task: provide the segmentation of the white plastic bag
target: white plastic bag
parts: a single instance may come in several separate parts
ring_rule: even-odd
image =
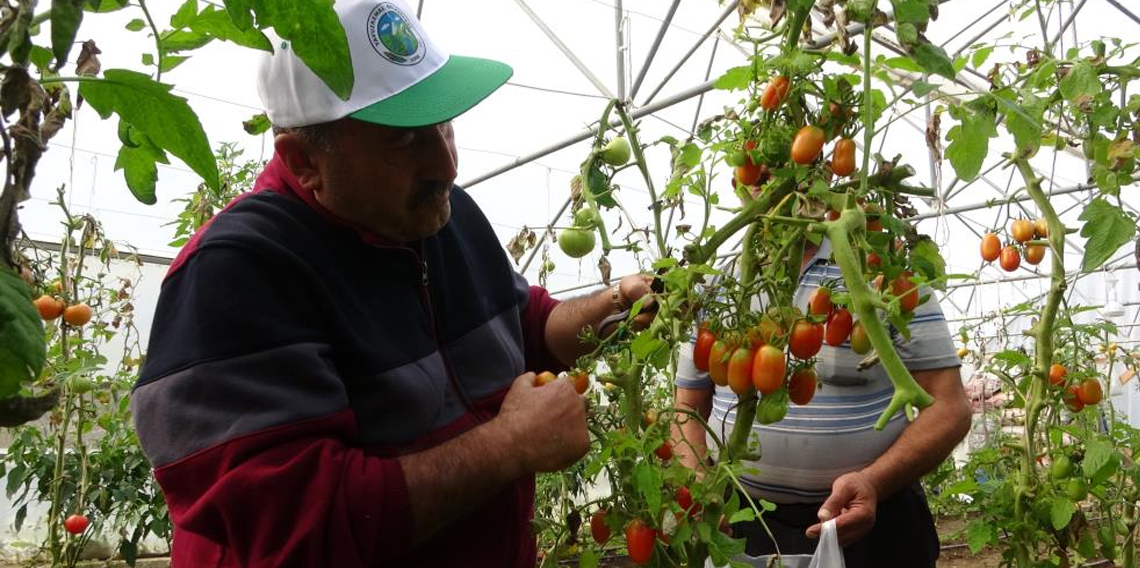
[[[821,531],[820,540],[808,568],[845,568],[845,562],[842,549],[839,545],[835,520],[831,519],[824,523]]]
[[[768,568],[782,565],[783,568],[846,568],[842,549],[839,545],[835,520],[831,519],[823,524],[819,541],[814,555],[782,555],[777,563],[777,556],[771,555],[766,555],[755,557],[744,554],[732,559],[757,568]],[[706,568],[714,567],[710,559],[706,564]]]

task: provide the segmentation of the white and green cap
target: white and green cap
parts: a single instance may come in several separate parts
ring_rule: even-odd
[[[297,57],[288,42],[278,41],[275,52],[264,59],[259,72],[258,89],[270,121],[279,127],[298,127],[333,121],[347,116],[372,123],[400,127],[418,127],[447,121],[470,109],[505,83],[513,73],[511,67],[496,61],[448,54],[430,40],[414,13],[400,0],[337,0],[334,7],[346,32],[355,79],[351,95],[347,100],[339,97]]]

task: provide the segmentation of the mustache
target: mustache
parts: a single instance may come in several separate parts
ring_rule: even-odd
[[[412,206],[418,206],[426,204],[436,199],[447,191],[452,187],[452,183],[443,181],[424,181],[417,184],[412,200]]]

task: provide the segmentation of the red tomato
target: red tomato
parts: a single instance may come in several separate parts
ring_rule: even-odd
[[[709,374],[714,383],[720,386],[728,386],[728,369],[729,345],[723,340],[717,339],[710,349],[708,368]]]
[[[818,381],[816,372],[810,368],[797,370],[791,377],[789,381],[788,392],[791,402],[798,405],[805,405],[809,403],[813,397],[815,393]]]
[[[670,461],[673,457],[673,453],[671,444],[667,441],[665,441],[659,446],[654,450],[656,456],[663,461]]]
[[[82,533],[90,525],[89,520],[85,515],[77,514],[73,514],[66,518],[64,522],[64,527],[67,532],[74,535]]]
[[[910,279],[910,273],[905,271],[893,280],[890,289],[891,293],[899,298],[900,307],[903,313],[913,312],[918,305],[920,299],[917,286]]]
[[[853,322],[853,318],[849,311],[844,308],[840,308],[829,317],[825,331],[825,342],[829,345],[837,347],[842,345],[851,334]]]
[[[606,511],[603,509],[599,509],[592,515],[590,523],[591,533],[595,541],[599,544],[605,544],[611,538],[611,531],[609,527],[605,522]]]
[[[773,79],[767,86],[761,96],[760,103],[761,108],[767,111],[775,111],[783,101],[789,91],[790,81],[786,76],[781,75]]]
[[[753,348],[757,349],[762,345],[782,342],[785,334],[782,327],[774,320],[769,316],[765,315],[758,324],[748,331],[748,337]]]
[[[980,247],[980,253],[982,258],[987,262],[991,262],[998,259],[1001,251],[1001,244],[997,235],[993,233],[987,233],[982,239]]]
[[[698,334],[693,353],[694,364],[698,370],[709,372],[710,353],[713,345],[716,341],[716,335],[706,329],[701,329]]]
[[[693,517],[701,511],[701,504],[695,504],[690,491],[686,486],[682,486],[677,489],[675,496],[675,499],[678,505],[691,517]]]
[[[655,537],[655,531],[639,519],[633,519],[626,527],[625,532],[629,558],[636,564],[641,565],[647,564],[652,559]]]
[[[64,312],[66,304],[61,300],[45,294],[33,301],[34,304],[42,319],[50,321],[60,317]]]
[[[1065,377],[1067,374],[1067,369],[1062,365],[1055,363],[1051,365],[1049,372],[1049,383],[1055,386],[1062,386],[1065,382]]]
[[[812,125],[808,125],[803,127],[798,131],[793,140],[791,152],[792,160],[798,164],[804,165],[813,163],[821,153],[826,137],[824,131],[819,127]]]
[[[1018,219],[1013,221],[1010,228],[1010,232],[1015,241],[1022,243],[1033,239],[1035,228],[1033,222],[1026,219]]]
[[[855,142],[848,138],[840,138],[836,143],[833,152],[831,164],[831,170],[837,175],[843,177],[850,175],[855,171],[855,153],[856,149]]]
[[[1100,381],[1094,378],[1084,379],[1079,385],[1077,393],[1080,402],[1086,405],[1097,405],[1103,398],[1103,391]]]
[[[839,219],[841,215],[840,212],[834,209],[828,209],[825,214],[825,219],[828,221],[835,221]]]
[[[762,164],[758,164],[754,162],[749,151],[753,150],[756,146],[755,140],[747,140],[744,145],[744,150],[745,162],[735,168],[735,179],[740,185],[749,186],[756,184],[761,178],[764,172]]]
[[[736,349],[731,356],[728,365],[728,386],[739,396],[743,396],[749,393],[753,389],[752,381],[753,351],[747,346],[741,346]]]
[[[1001,250],[999,264],[1004,271],[1011,272],[1016,271],[1020,264],[1020,256],[1016,248],[1011,245],[1007,245]]]
[[[581,371],[568,375],[568,378],[573,381],[576,392],[581,395],[585,393],[589,386],[589,375],[585,371]]]
[[[857,354],[861,355],[870,352],[872,345],[865,329],[861,322],[854,322],[850,336],[851,349]]]
[[[1046,247],[1042,245],[1027,245],[1024,250],[1024,260],[1031,265],[1038,265],[1044,258],[1046,250]]]
[[[877,218],[872,219],[868,219],[866,223],[866,230],[869,232],[882,232],[883,228],[881,220]]]
[[[824,325],[812,323],[802,320],[794,325],[789,343],[789,350],[796,358],[804,360],[809,359],[817,354],[821,348],[823,342],[824,330]]]
[[[1079,385],[1074,384],[1067,387],[1063,396],[1063,398],[1067,407],[1070,411],[1075,413],[1084,410],[1085,404],[1081,401],[1079,393]]]
[[[783,351],[771,345],[765,345],[756,351],[753,362],[752,377],[754,387],[763,395],[771,394],[782,387],[785,374],[785,359]]]
[[[869,269],[877,269],[881,268],[882,264],[881,257],[877,253],[872,251],[866,255],[866,264]]]
[[[829,315],[834,307],[830,299],[831,295],[831,289],[821,287],[816,289],[809,298],[808,311],[809,315]]]

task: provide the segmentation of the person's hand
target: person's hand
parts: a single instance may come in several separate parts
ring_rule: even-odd
[[[845,546],[867,535],[874,526],[878,496],[876,488],[867,475],[860,472],[851,472],[841,476],[834,481],[831,493],[817,514],[821,522],[806,529],[806,537],[818,539],[822,529],[822,523],[834,518],[840,545]]]
[[[496,421],[508,431],[507,441],[513,444],[527,472],[549,472],[564,469],[579,460],[589,450],[589,437],[586,424],[585,400],[576,393],[572,381],[557,380],[542,386],[535,386],[535,373],[527,373],[516,378],[502,404]]]
[[[619,298],[624,306],[631,306],[638,300],[644,298],[638,314],[632,322],[633,329],[638,330],[646,328],[652,321],[656,313],[655,300],[653,296],[651,286],[654,278],[652,275],[637,274],[624,276],[618,283]]]

